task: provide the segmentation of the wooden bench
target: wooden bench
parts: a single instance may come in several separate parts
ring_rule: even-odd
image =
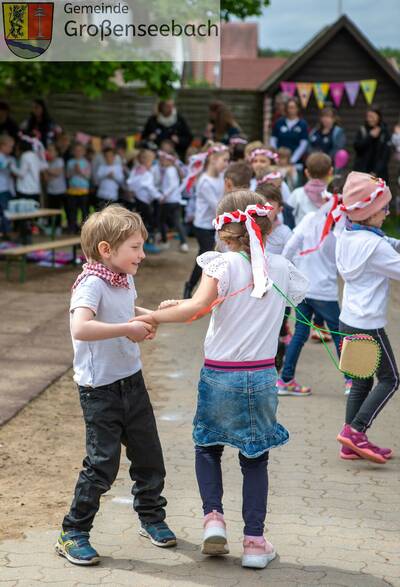
[[[13,212],[5,211],[5,215],[8,220],[12,222],[21,222],[31,220],[35,221],[39,219],[46,218],[50,219],[51,237],[54,241],[55,236],[56,222],[56,218],[62,215],[62,209],[56,209],[40,208],[29,212]]]
[[[24,283],[26,276],[26,256],[30,253],[41,250],[48,250],[52,251],[52,263],[54,266],[55,260],[55,250],[59,249],[72,247],[72,263],[75,263],[76,254],[77,250],[80,246],[80,236],[75,236],[66,238],[27,245],[18,246],[14,248],[7,249],[0,251],[0,256],[6,260],[6,279],[10,281],[11,273],[11,262],[18,259],[20,263],[20,269],[19,282]]]

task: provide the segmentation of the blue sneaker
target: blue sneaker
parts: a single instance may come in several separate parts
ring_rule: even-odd
[[[150,243],[148,242],[144,244],[143,249],[145,253],[152,254],[158,254],[162,251],[153,243]]]
[[[176,537],[165,522],[157,522],[153,523],[143,523],[139,531],[140,535],[150,539],[153,544],[160,547],[168,547],[175,546],[177,541]]]
[[[90,545],[89,538],[89,532],[77,530],[71,530],[67,532],[62,531],[55,546],[55,550],[59,555],[64,557],[72,563],[78,565],[94,565],[98,563],[100,559],[96,550]]]

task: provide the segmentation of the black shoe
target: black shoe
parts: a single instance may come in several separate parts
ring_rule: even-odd
[[[186,282],[184,287],[183,298],[183,299],[187,299],[191,298],[192,294],[192,288],[189,282]]]

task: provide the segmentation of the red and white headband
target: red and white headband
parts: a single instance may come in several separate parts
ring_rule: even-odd
[[[174,155],[166,152],[167,151],[162,150],[158,150],[158,152],[157,152],[159,157],[162,157],[167,160],[175,163],[177,159],[178,158]]]
[[[329,234],[334,224],[338,222],[342,215],[340,208],[340,203],[342,200],[341,194],[335,193],[331,193],[325,190],[321,196],[327,201],[320,210],[314,213],[315,214],[314,218],[318,218],[318,223],[321,217],[321,232],[318,243],[308,249],[302,251],[298,254],[302,256],[318,251]],[[329,209],[326,214],[322,217],[321,213],[328,205],[330,203]]]
[[[268,149],[262,148],[255,148],[248,156],[248,161],[251,162],[253,161],[255,157],[260,156],[265,157],[273,161],[277,161],[279,159],[279,155]]]
[[[381,178],[375,178],[378,187],[368,196],[358,201],[353,204],[347,206],[343,204],[340,206],[340,210],[346,213],[351,212],[357,209],[361,209],[365,208],[375,201],[376,198],[383,195],[386,189],[386,182]]]
[[[181,185],[180,189],[181,193],[185,191],[189,193],[192,189],[194,185],[196,178],[201,174],[204,169],[207,158],[211,155],[215,153],[220,153],[228,151],[228,147],[224,145],[216,145],[211,147],[205,152],[200,153],[192,156],[189,160],[189,164],[187,173]]]
[[[247,206],[244,212],[239,210],[224,213],[216,217],[213,224],[217,231],[221,230],[224,225],[232,223],[240,223],[244,222],[250,239],[250,252],[254,286],[251,296],[257,298],[262,298],[267,291],[272,288],[272,282],[268,277],[267,273],[266,260],[262,235],[259,225],[254,221],[254,216],[268,216],[274,208],[267,202],[265,205],[257,204]]]
[[[274,171],[267,174],[261,178],[257,180],[257,184],[256,185],[258,186],[265,183],[269,183],[276,180],[281,179],[283,178],[282,173],[278,171]]]

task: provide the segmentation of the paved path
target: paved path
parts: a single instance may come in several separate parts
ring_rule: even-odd
[[[341,380],[320,346],[308,344],[302,358],[299,378],[312,385],[315,393],[308,398],[281,398],[280,419],[291,431],[291,443],[271,452],[269,513],[266,532],[280,556],[263,571],[243,570],[240,565],[242,523],[240,509],[241,478],[235,451],[228,449],[224,458],[225,504],[231,552],[225,559],[204,559],[199,551],[202,523],[200,504],[194,475],[191,423],[195,402],[195,386],[201,362],[201,340],[206,323],[196,323],[190,326],[175,325],[161,328],[159,339],[145,352],[145,373],[153,397],[167,464],[168,521],[178,535],[179,547],[169,550],[158,549],[139,536],[136,516],[132,512],[126,459],[123,459],[118,481],[104,499],[92,533],[92,540],[102,556],[101,564],[95,568],[77,568],[58,557],[52,552],[58,529],[44,527],[27,531],[25,539],[0,542],[0,587],[30,587],[59,584],[68,587],[91,585],[133,585],[139,587],[267,586],[292,587],[325,586],[371,587],[400,586],[400,498],[399,455],[384,467],[363,462],[346,463],[339,460],[335,436],[343,421],[344,401]],[[396,455],[400,454],[399,418],[400,396],[395,398],[379,419],[371,435],[374,440],[395,449]],[[399,357],[400,337],[396,329],[398,299],[393,299],[390,331]],[[75,394],[69,372],[57,386]]]

